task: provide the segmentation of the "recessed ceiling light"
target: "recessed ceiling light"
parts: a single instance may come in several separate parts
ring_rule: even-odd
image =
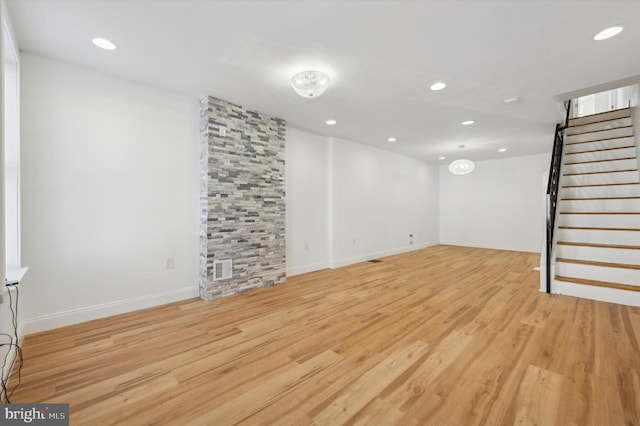
[[[437,82],[433,84],[430,87],[431,90],[436,91],[444,89],[446,86],[447,85],[443,82]]]
[[[476,122],[473,120],[468,120],[461,122],[461,124],[466,126],[469,125],[473,124]]]
[[[437,159],[442,160],[446,159],[446,157],[442,156],[441,156]]]
[[[397,139],[394,137],[390,137],[386,140],[389,142],[396,142]]]
[[[337,123],[336,120],[330,119],[331,120],[327,120],[326,123],[326,124],[331,126],[336,124]]]
[[[608,39],[613,37],[617,35],[623,30],[623,26],[615,26],[607,28],[601,31],[593,37],[594,40],[599,41]]]
[[[103,49],[108,50],[116,50],[117,46],[112,42],[109,40],[102,38],[96,38],[92,39],[93,44]]]
[[[517,97],[508,97],[510,98],[506,98],[502,101],[506,104],[514,103],[519,102],[519,98]]]
[[[498,149],[498,152],[505,152],[508,150],[505,148],[502,148]]]

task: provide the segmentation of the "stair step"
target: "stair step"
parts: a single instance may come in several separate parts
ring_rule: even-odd
[[[566,185],[562,185],[561,188],[575,188],[596,187],[618,186],[633,185],[638,185],[640,182],[622,182],[620,183],[612,183],[592,184],[588,184]]]
[[[563,226],[558,227],[561,229],[588,230],[592,230],[611,231],[639,231],[640,233],[640,228],[625,228],[603,227],[581,227]]]
[[[605,148],[631,147],[635,146],[635,137],[631,136],[628,137],[616,138],[599,141],[575,143],[571,144],[565,144],[565,153],[573,153],[576,151],[592,151]]]
[[[605,160],[620,161],[627,159],[637,157],[636,146],[620,146],[618,147],[607,147],[596,150],[577,150],[574,152],[565,152],[563,160],[565,165],[568,163],[595,162],[600,162]]]
[[[565,188],[561,192],[561,197],[576,198],[603,197],[636,197],[640,196],[640,184],[632,184],[630,185],[602,186],[594,187]]]
[[[617,161],[636,160],[637,160],[637,156],[634,156],[630,157],[619,158],[603,159],[595,160],[576,162],[570,162],[563,164],[566,166],[574,165],[578,165],[594,163],[600,163]]]
[[[640,175],[637,169],[633,170],[627,170],[613,171],[608,173],[581,174],[562,176],[560,181],[562,185],[578,185],[601,184],[613,184],[631,182],[640,182]]]
[[[604,214],[613,215],[640,215],[640,211],[634,211],[630,212],[626,211],[600,211],[596,212],[582,211],[573,212],[569,211],[561,211],[560,214],[569,214],[592,215],[600,215]]]
[[[640,265],[607,262],[584,260],[556,258],[554,266],[554,273],[561,276],[612,282],[623,284],[636,285],[640,284]]]
[[[590,261],[629,264],[636,264],[640,265],[640,246],[637,245],[637,238],[628,240],[626,244],[612,244],[610,240],[605,238],[602,242],[595,242],[586,238],[578,238],[574,241],[567,241],[562,238],[557,243],[555,251],[557,257],[561,258],[576,259]]]
[[[614,227],[617,229],[640,229],[640,215],[625,214],[621,215],[611,214],[608,211],[601,214],[558,214],[557,221],[559,227],[574,227],[578,229],[587,228],[610,228]],[[596,242],[608,242],[606,241],[593,241]],[[573,237],[571,241],[576,241]],[[584,241],[592,241],[588,239]],[[557,239],[562,240],[562,238]]]
[[[607,282],[605,281],[600,281],[578,278],[568,277],[556,275],[555,280],[584,285],[608,288],[620,290],[633,291],[637,292],[640,291],[640,286]]]
[[[560,199],[560,211],[565,213],[580,214],[629,214],[632,212],[638,212],[640,215],[640,197],[632,198],[627,198],[586,199]]]
[[[558,241],[557,244],[559,245],[574,246],[585,247],[606,248],[615,249],[636,250],[640,250],[640,246],[632,245],[625,245],[603,244],[579,242]]]
[[[574,155],[591,153],[596,152],[602,152],[618,150],[627,149],[635,149],[635,145],[626,145],[624,146],[606,147],[602,148],[579,151],[577,151],[565,152],[565,155]]]
[[[598,244],[623,245],[636,245],[638,242],[640,227],[626,227],[617,224],[613,226],[608,225],[600,226],[595,225],[585,226],[575,226],[571,225],[563,226],[559,226],[557,230],[557,240],[571,242],[586,242]]]
[[[631,124],[631,117],[623,117],[619,118],[595,121],[594,122],[580,125],[569,125],[566,129],[564,134],[568,136],[581,134],[601,130],[621,127],[630,126]]]
[[[559,200],[564,201],[577,201],[598,200],[623,200],[636,199],[640,200],[640,196],[623,196],[619,197],[592,197],[570,198],[562,198]]]
[[[608,173],[629,172],[636,172],[638,171],[637,167],[636,169],[627,169],[613,170],[595,171],[589,172],[567,173],[563,174],[563,176],[574,176],[583,175],[604,174]]]
[[[605,129],[581,134],[565,136],[565,140],[568,145],[584,142],[591,142],[623,137],[633,136],[633,126],[627,126],[611,129]]]
[[[603,262],[592,261],[573,259],[560,258],[556,258],[556,262],[569,263],[575,264],[595,266],[611,268],[631,269],[636,270],[640,270],[640,265]]]
[[[569,126],[573,127],[600,121],[604,121],[618,118],[631,117],[631,109],[628,107],[618,109],[595,114],[579,117],[574,117],[569,120]]]

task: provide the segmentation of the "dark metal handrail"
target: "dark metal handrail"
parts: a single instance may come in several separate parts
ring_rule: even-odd
[[[564,131],[568,126],[571,107],[571,101],[569,100],[566,107],[566,115],[564,124],[556,124],[554,143],[552,154],[546,200],[547,200],[546,223],[546,292],[551,294],[551,261],[555,226],[555,222],[559,187],[564,141]]]

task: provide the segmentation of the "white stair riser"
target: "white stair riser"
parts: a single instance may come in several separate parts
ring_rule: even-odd
[[[571,242],[589,242],[599,244],[626,245],[637,245],[640,238],[640,231],[612,231],[573,229],[559,229],[557,233],[557,240]]]
[[[640,196],[640,185],[620,185],[618,186],[588,187],[578,188],[565,188],[561,189],[561,198],[582,198],[605,197],[617,197]]]
[[[576,214],[572,215],[568,214],[559,214],[557,218],[558,226],[585,227],[612,228],[640,229],[640,215],[610,215],[606,214],[602,215],[580,215]],[[635,244],[640,244],[640,232],[637,232],[635,238],[637,239]],[[559,230],[560,232],[578,232],[575,230]],[[613,232],[622,232],[620,231],[610,231]],[[606,231],[598,231],[602,232]]]
[[[625,128],[620,128],[605,130],[601,131],[568,136],[565,137],[566,142],[570,143],[591,141],[614,138],[625,137],[633,135],[633,127],[623,127]]]
[[[621,118],[613,120],[603,121],[572,127],[567,128],[565,133],[567,136],[572,135],[602,130],[628,126],[632,125],[630,117]]]
[[[620,199],[618,200],[560,200],[559,207],[560,212],[638,212],[640,216],[640,199]]]
[[[626,117],[630,117],[631,113],[631,109],[625,108],[627,109],[622,109],[611,111],[605,113],[593,115],[582,117],[573,118],[569,120],[569,126],[575,126],[582,125],[599,121],[609,120]]]
[[[561,258],[605,262],[629,264],[640,265],[640,249],[626,249],[608,248],[581,246],[571,246],[558,244],[556,248],[556,257]]]
[[[609,171],[637,169],[638,167],[638,162],[636,158],[629,158],[631,159],[618,160],[601,162],[577,164],[567,164],[563,165],[562,170],[563,175],[581,173],[605,172]]]
[[[635,171],[588,175],[562,176],[561,183],[562,186],[602,184],[640,182],[640,174],[636,169]]]
[[[577,284],[554,280],[552,284],[552,292],[556,294],[567,295],[595,300],[632,306],[640,306],[640,292],[622,290]]]
[[[568,144],[565,146],[564,153],[569,153],[586,151],[590,151],[607,148],[624,147],[635,146],[635,137],[627,137],[623,138],[612,139],[603,141],[590,142],[575,144]]]
[[[630,148],[610,149],[612,150],[589,152],[577,152],[572,154],[568,153],[564,157],[564,164],[571,163],[578,163],[587,161],[610,160],[635,157],[636,155],[636,147],[628,147]]]
[[[589,265],[575,264],[555,261],[555,274],[561,276],[608,282],[615,283],[635,285],[640,285],[640,270],[606,267]]]

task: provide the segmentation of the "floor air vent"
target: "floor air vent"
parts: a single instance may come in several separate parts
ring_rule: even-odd
[[[228,279],[232,277],[232,259],[226,259],[224,260],[214,261],[213,274],[213,281],[219,280]]]

